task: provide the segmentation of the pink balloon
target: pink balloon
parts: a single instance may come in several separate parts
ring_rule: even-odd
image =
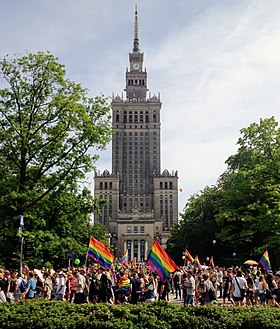
[[[213,240],[212,243],[215,244],[216,244],[216,240]]]

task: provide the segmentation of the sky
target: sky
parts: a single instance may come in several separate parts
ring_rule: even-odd
[[[237,152],[237,143],[241,129],[263,118],[274,117],[280,121],[280,0],[137,0],[138,13],[140,48],[144,55],[144,64],[148,73],[148,87],[152,95],[160,93],[162,102],[161,119],[161,170],[178,170],[179,186],[184,191],[179,194],[179,209],[181,212],[190,196],[200,192],[207,186],[215,185],[219,177],[227,168],[225,162],[229,156]],[[42,51],[49,51],[57,57],[60,63],[65,65],[67,78],[86,87],[92,97],[102,94],[107,97],[122,93],[125,86],[125,71],[128,66],[128,53],[132,51],[134,34],[134,19],[135,1],[123,0],[16,0],[9,1],[1,0],[0,41],[0,56]],[[98,170],[111,170],[111,144],[100,155],[100,159],[96,164]],[[91,187],[93,175],[89,175],[89,182]]]

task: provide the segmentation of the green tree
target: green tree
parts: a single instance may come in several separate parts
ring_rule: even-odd
[[[109,242],[109,232],[108,228],[100,223],[97,222],[96,225],[95,223],[91,229],[91,236],[92,236],[96,239],[103,243],[105,246],[110,247]]]
[[[218,187],[212,186],[214,187],[207,187],[199,193],[190,197],[185,207],[184,212],[181,216],[180,224],[173,229],[171,238],[168,242],[168,251],[178,262],[182,263],[182,253],[186,247],[193,256],[193,257],[198,254],[202,263],[208,257],[213,256],[216,258],[219,254],[221,246],[220,244],[213,244],[213,239],[215,241],[218,228],[215,218],[216,214],[218,213],[220,193]]]
[[[241,263],[248,258],[260,259],[264,250],[268,248],[272,265],[275,269],[280,266],[279,248],[280,244],[280,131],[277,121],[273,118],[260,119],[260,123],[253,123],[249,127],[241,129],[241,136],[238,141],[239,148],[236,154],[229,157],[226,162],[227,166],[226,172],[221,175],[216,186],[206,188],[198,194],[190,197],[187,203],[179,225],[173,229],[171,238],[168,242],[168,251],[178,259],[187,244],[189,250],[193,255],[197,254],[203,259],[211,253],[223,264],[228,264],[234,261]],[[215,239],[217,242],[214,248],[211,242]],[[233,253],[237,253],[237,257],[232,257]]]
[[[278,127],[278,122],[273,118],[261,119],[259,124],[253,123],[248,127],[241,130],[242,137],[238,141],[239,148],[236,154],[232,156],[226,161],[228,168],[226,172],[221,176],[220,185],[223,191],[220,212],[216,218],[218,223],[221,228],[220,238],[226,243],[243,255],[249,257],[254,256],[255,258],[260,257],[265,248],[269,248],[269,253],[276,264],[280,264],[279,248],[280,244],[280,130]]]
[[[0,63],[0,74],[2,85],[0,92],[0,173],[1,184],[0,197],[1,234],[0,239],[1,258],[7,262],[17,257],[15,253],[18,239],[16,235],[19,224],[19,215],[24,215],[25,219],[24,233],[27,242],[32,243],[34,262],[39,262],[54,257],[58,260],[66,250],[72,247],[77,249],[76,254],[85,253],[89,234],[89,213],[98,209],[98,202],[93,199],[87,188],[81,188],[87,172],[92,171],[97,158],[96,149],[104,149],[111,136],[109,112],[110,108],[104,97],[89,98],[85,88],[67,79],[65,75],[65,69],[51,53],[40,53],[11,58],[7,55]]]

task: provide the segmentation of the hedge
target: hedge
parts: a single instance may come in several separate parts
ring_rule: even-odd
[[[155,329],[179,329],[186,328],[190,329],[219,328],[227,329],[236,328],[252,329],[267,328],[280,328],[280,309],[269,307],[233,307],[211,306],[194,306],[184,307],[174,304],[161,301],[149,304],[127,305],[91,304],[76,305],[65,302],[36,300],[10,304],[6,303],[0,304],[0,319],[1,327],[8,329],[11,328],[35,329],[40,328],[71,328],[88,329],[92,328],[97,329],[105,328],[120,329],[148,328]]]

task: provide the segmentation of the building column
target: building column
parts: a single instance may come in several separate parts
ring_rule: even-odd
[[[141,260],[141,255],[140,250],[141,252],[140,247],[140,240],[138,240],[138,252],[137,259],[138,257],[137,261],[140,262]]]
[[[124,241],[124,253],[127,249],[127,241]]]
[[[145,259],[147,259],[148,253],[148,242],[149,241],[145,240]]]
[[[134,240],[131,240],[131,261],[134,257]]]

